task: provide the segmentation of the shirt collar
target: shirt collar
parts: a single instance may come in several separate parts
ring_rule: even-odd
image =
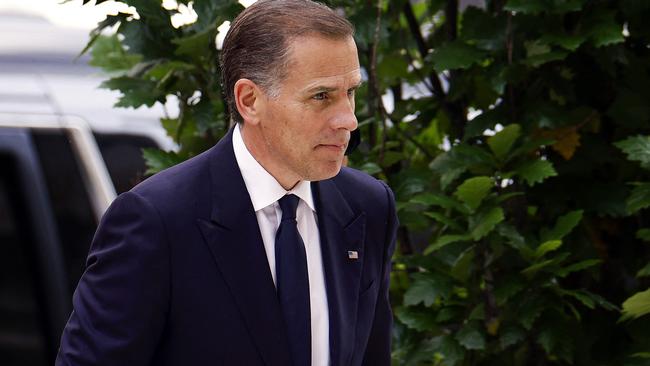
[[[256,212],[274,203],[287,194],[294,194],[304,201],[308,205],[312,211],[315,211],[310,181],[302,180],[294,187],[289,191],[285,190],[270,173],[266,171],[252,155],[247,148],[241,135],[239,123],[234,128],[232,140],[235,157],[243,178],[254,208]]]

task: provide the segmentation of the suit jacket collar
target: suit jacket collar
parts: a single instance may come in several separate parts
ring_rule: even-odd
[[[216,264],[240,310],[248,330],[266,364],[291,364],[288,342],[281,312],[254,210],[233,151],[232,130],[207,153],[210,175],[210,201],[211,207],[209,220],[199,219],[199,226]],[[354,332],[356,321],[360,279],[363,260],[363,246],[365,227],[365,214],[356,212],[349,206],[333,180],[312,182],[318,221],[329,306],[331,365],[348,365],[354,350]],[[358,259],[349,259],[348,251],[357,251]]]

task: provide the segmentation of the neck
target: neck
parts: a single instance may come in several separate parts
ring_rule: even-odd
[[[273,159],[267,145],[264,141],[256,126],[248,126],[244,123],[239,125],[241,135],[244,143],[247,149],[253,157],[267,172],[273,176],[276,180],[284,189],[288,191],[294,188],[301,180],[301,178],[280,165]]]

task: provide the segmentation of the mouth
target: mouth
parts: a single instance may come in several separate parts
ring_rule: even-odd
[[[320,144],[315,147],[317,148],[321,148],[329,150],[338,152],[339,151],[344,152],[347,146],[347,143],[332,143],[330,144]]]

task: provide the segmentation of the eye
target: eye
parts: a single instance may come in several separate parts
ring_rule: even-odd
[[[319,100],[324,100],[328,99],[328,96],[326,92],[322,92],[315,94],[312,98],[312,99]]]
[[[355,95],[355,93],[356,89],[349,89],[347,92],[348,97],[354,97]]]

